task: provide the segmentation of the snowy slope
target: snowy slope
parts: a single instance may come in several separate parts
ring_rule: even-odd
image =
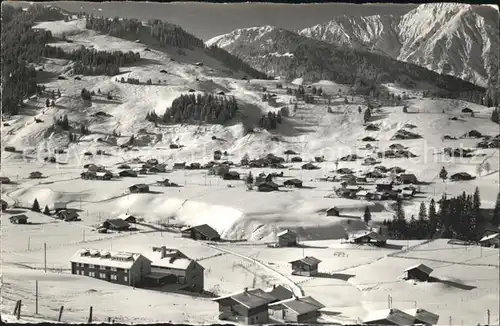
[[[364,48],[376,52],[383,53],[399,60],[418,64],[431,70],[452,75],[472,82],[482,86],[487,86],[490,75],[498,75],[499,44],[498,35],[498,12],[494,15],[481,15],[477,6],[465,4],[440,3],[438,4],[423,4],[401,17],[385,16],[339,17],[327,23],[314,26],[300,31],[302,35],[336,44]]]

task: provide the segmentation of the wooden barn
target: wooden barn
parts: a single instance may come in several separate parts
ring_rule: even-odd
[[[274,303],[269,304],[269,310],[270,308],[272,318],[287,323],[315,324],[319,315],[319,309],[326,307],[316,300],[309,296],[299,298],[295,297]]]
[[[279,186],[275,183],[271,181],[268,181],[258,184],[258,191],[261,192],[266,192],[277,191],[279,190]]]
[[[422,281],[429,281],[430,277],[431,272],[432,273],[433,269],[423,264],[419,264],[408,268],[404,270],[404,274],[403,278],[406,279],[410,279]]]
[[[118,231],[124,231],[129,229],[130,227],[130,225],[122,219],[108,219],[102,223],[102,227],[108,229]]]
[[[303,184],[303,182],[301,180],[297,179],[288,179],[290,180],[286,180],[283,184],[286,186],[298,188],[302,188]]]
[[[332,207],[330,208],[326,211],[326,215],[329,216],[337,216],[337,218],[340,214],[340,210],[336,207]]]
[[[22,214],[19,215],[11,216],[9,219],[10,222],[14,224],[27,224],[28,217],[26,215]]]
[[[318,274],[318,265],[322,261],[314,257],[307,256],[303,258],[298,260],[292,261],[290,263],[292,266],[292,275],[309,276],[313,276]]]
[[[351,239],[353,243],[360,244],[374,243],[374,244],[379,246],[384,245],[385,245],[387,239],[383,236],[373,231],[371,231],[366,233],[353,236]]]
[[[405,313],[411,316],[415,319],[414,324],[429,326],[433,325],[437,325],[439,320],[439,315],[433,313],[424,309],[418,308],[414,309],[404,310]]]
[[[414,325],[415,318],[412,316],[398,309],[383,309],[385,310],[373,311],[363,320],[363,324],[370,325],[396,325],[401,326]]]
[[[220,297],[212,300],[219,304],[219,320],[226,320],[248,325],[265,324],[269,324],[269,304],[275,300],[273,296],[260,289],[254,289],[250,290],[245,288],[243,292],[236,293]]]
[[[294,297],[294,292],[289,289],[281,285],[276,286],[275,283],[272,288],[266,291],[266,292],[271,295],[276,299],[272,302],[276,302],[292,298]]]
[[[149,192],[149,186],[145,184],[137,184],[129,187],[129,191],[132,193],[145,193]]]
[[[297,244],[297,234],[293,231],[287,229],[283,231],[282,231],[277,234],[277,243],[279,247],[285,247],[296,246]]]
[[[192,227],[187,228],[181,231],[181,233],[182,237],[186,238],[190,238],[196,240],[200,240],[217,241],[221,239],[219,233],[207,224],[202,224],[204,225],[200,225]]]

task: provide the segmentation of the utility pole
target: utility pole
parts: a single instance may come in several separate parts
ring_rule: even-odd
[[[487,309],[487,325],[490,325],[490,311],[491,310]]]
[[[417,309],[417,301],[414,301],[414,308]]]
[[[47,270],[47,265],[46,256],[47,258],[46,251],[46,241],[44,244],[44,270],[46,274]]]
[[[36,312],[34,313],[38,314],[38,280],[36,280],[35,287],[35,300]]]
[[[452,316],[449,316],[449,326],[452,326]]]
[[[28,236],[28,251],[30,251],[30,236]]]
[[[85,241],[85,230],[83,230],[82,238],[84,239],[82,239],[84,243]]]

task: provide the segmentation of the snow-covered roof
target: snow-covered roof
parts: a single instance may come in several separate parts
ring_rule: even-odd
[[[130,217],[135,217],[131,215],[126,213],[124,213],[119,215],[114,219],[120,219],[125,220]]]
[[[286,234],[291,234],[296,236],[296,233],[288,229],[287,229],[283,231],[282,231],[277,234],[278,237]]]
[[[404,310],[404,312],[414,317],[416,323],[422,323],[428,325],[437,325],[439,319],[439,315],[435,314],[424,309],[416,308],[418,309],[412,309]]]
[[[261,289],[253,289],[251,290],[246,290],[242,292],[238,292],[217,298],[213,299],[213,301],[218,301],[222,299],[230,298],[239,303],[250,309],[258,307],[269,303],[277,299]]]
[[[404,272],[406,272],[410,270],[417,269],[427,274],[430,274],[433,270],[433,269],[423,264],[420,264],[412,266],[404,270]]]
[[[296,297],[277,302],[269,305],[269,307],[274,307],[276,308],[281,307],[285,307],[295,312],[299,315],[307,314],[307,313],[315,311],[325,307],[325,306],[316,300],[309,296],[298,298]]]
[[[395,325],[401,326],[412,325],[415,319],[414,317],[398,309],[385,309],[383,310],[375,311],[370,313],[363,321],[363,323],[366,323],[386,320]]]
[[[487,241],[495,238],[499,238],[500,234],[500,233],[494,233],[496,234],[487,235],[489,236],[485,236],[479,240],[481,241],[479,242]]]
[[[386,240],[385,237],[374,231],[369,231],[371,232],[367,232],[359,234],[353,235],[352,239],[354,240],[359,239],[364,237],[368,237],[376,241],[384,241]]]
[[[166,258],[159,258],[152,261],[151,266],[154,267],[160,267],[172,269],[185,270],[190,266],[193,261],[192,259],[184,258],[168,257],[164,257]]]
[[[304,257],[304,258],[293,261],[292,261],[289,263],[300,262],[307,265],[313,266],[318,264],[322,261],[314,257],[310,256],[309,256]]]
[[[356,196],[365,196],[369,193],[365,190],[362,190],[358,192],[357,191]]]
[[[104,266],[118,268],[130,269],[141,256],[145,259],[147,258],[138,253],[120,252],[114,252],[91,249],[80,249],[70,258],[70,262],[88,264],[102,265]]]

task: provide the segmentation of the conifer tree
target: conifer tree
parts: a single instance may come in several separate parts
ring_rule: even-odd
[[[364,121],[365,123],[370,121],[371,119],[371,112],[370,108],[367,108],[364,113]]]
[[[427,217],[427,210],[426,206],[424,202],[421,202],[418,217],[419,221],[422,221],[426,219]]]
[[[40,212],[40,206],[38,201],[36,197],[35,199],[32,206],[31,210],[35,212]]]
[[[497,196],[496,202],[495,205],[491,222],[494,226],[498,226],[500,221],[500,191]]]
[[[50,211],[48,207],[48,205],[46,205],[43,212],[44,215],[50,216]]]
[[[500,122],[499,117],[499,115],[498,108],[495,108],[492,113],[491,117],[491,121],[496,122],[494,123],[498,123]]]
[[[246,184],[248,185],[252,185],[254,181],[253,175],[252,175],[251,171],[250,171],[246,179]]]
[[[365,223],[368,224],[371,220],[371,213],[368,206],[366,206],[365,209],[363,217]]]
[[[444,167],[443,166],[439,174],[440,179],[444,180],[443,181],[443,182],[447,179],[448,173]]]

